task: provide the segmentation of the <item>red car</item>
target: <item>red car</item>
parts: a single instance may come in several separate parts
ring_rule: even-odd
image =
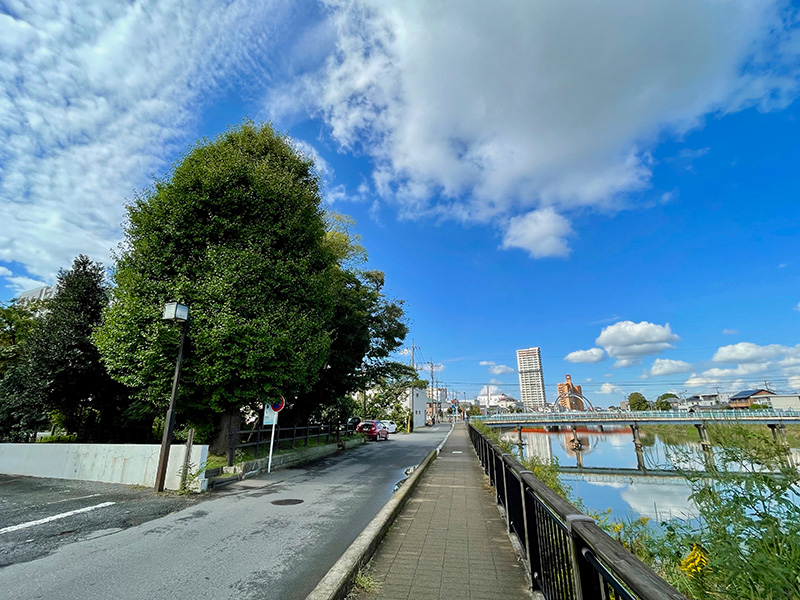
[[[389,433],[387,428],[379,421],[370,420],[366,420],[360,422],[356,429],[357,432],[365,433],[368,438],[374,439],[379,442],[381,439],[388,440]]]

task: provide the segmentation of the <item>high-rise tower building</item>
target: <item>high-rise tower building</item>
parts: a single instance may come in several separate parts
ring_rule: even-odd
[[[566,382],[557,384],[558,396],[558,400],[560,405],[568,410],[576,410],[583,411],[585,409],[582,397],[582,389],[580,385],[574,385],[570,374],[566,374]]]
[[[517,361],[521,395],[521,400],[526,410],[540,410],[545,407],[546,401],[543,374],[539,347],[533,347],[531,348],[517,350]]]

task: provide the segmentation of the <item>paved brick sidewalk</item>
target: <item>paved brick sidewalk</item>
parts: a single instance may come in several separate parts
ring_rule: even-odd
[[[422,479],[367,568],[371,577],[379,583],[379,588],[374,592],[357,591],[350,596],[359,600],[383,599],[390,600],[505,600],[531,597],[523,570],[506,532],[506,527],[495,503],[493,490],[489,487],[470,442],[466,427],[463,423],[458,423],[439,455]]]

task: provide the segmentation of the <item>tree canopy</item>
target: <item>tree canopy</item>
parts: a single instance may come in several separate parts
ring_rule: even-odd
[[[388,355],[399,346],[406,332],[401,303],[387,301],[382,292],[383,273],[358,270],[364,251],[350,234],[348,218],[327,216],[322,212],[318,177],[311,160],[297,152],[289,140],[266,125],[247,123],[196,145],[174,167],[169,177],[137,196],[129,206],[125,235],[113,276],[112,301],[94,339],[113,376],[136,390],[136,403],[141,414],[158,414],[166,407],[180,328],[159,318],[165,301],[178,301],[190,306],[187,353],[179,389],[179,414],[204,423],[214,414],[234,416],[244,407],[254,408],[283,394],[292,413],[310,415],[315,408],[361,386],[388,365]]]
[[[639,392],[634,392],[629,395],[627,399],[629,404],[629,409],[632,411],[645,411],[649,409],[649,405],[645,397]]]

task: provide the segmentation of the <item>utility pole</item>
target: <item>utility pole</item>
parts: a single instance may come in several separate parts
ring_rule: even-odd
[[[435,424],[435,392],[434,369],[434,365],[432,361],[428,363],[430,368],[431,386],[431,418],[432,424]]]

